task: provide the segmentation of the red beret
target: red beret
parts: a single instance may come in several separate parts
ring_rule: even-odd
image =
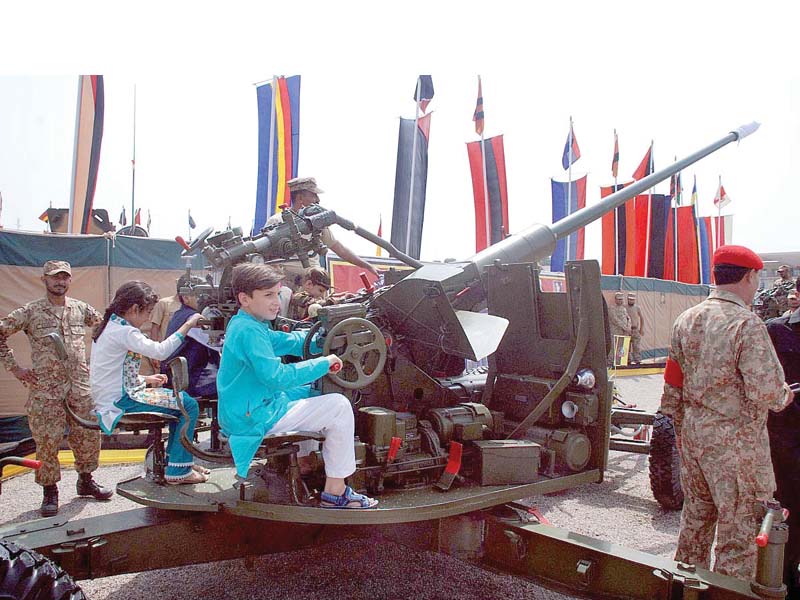
[[[763,269],[763,262],[759,256],[754,252],[746,247],[735,245],[722,245],[714,253],[712,262],[713,266],[722,265],[729,265],[758,270]]]

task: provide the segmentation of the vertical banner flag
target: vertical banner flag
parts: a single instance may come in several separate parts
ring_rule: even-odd
[[[562,167],[566,170],[579,159],[581,155],[577,140],[574,134],[573,126],[570,126],[570,129],[564,149],[562,157]]]
[[[127,220],[125,206],[124,208],[124,205],[119,218],[119,224],[123,226],[123,227],[127,225]]]
[[[664,258],[664,280],[675,280],[685,283],[697,284],[701,282],[701,276],[700,257],[698,253],[698,231],[694,205],[681,206],[669,211],[669,216],[666,239],[666,250]],[[674,262],[674,249],[677,246],[678,262],[677,278],[675,275]],[[677,235],[677,245],[673,235],[674,231]],[[677,215],[676,224],[673,223],[673,218]]]
[[[649,228],[649,250],[648,254],[646,276],[653,278],[664,279],[665,254],[672,254],[672,247],[667,248],[667,230],[669,222],[671,203],[671,197],[663,194],[649,194],[643,197],[650,202],[649,213],[650,217]]]
[[[711,217],[697,217],[698,240],[700,251],[700,283],[708,285],[713,284],[712,277],[712,268],[711,263],[713,255],[713,238],[711,221]]]
[[[301,77],[297,75],[286,78],[281,76],[256,88],[258,112],[258,165],[255,213],[252,234],[257,234],[265,224],[269,217],[279,211],[281,206],[289,203],[290,199],[287,182],[297,176],[299,151],[300,89]]]
[[[88,233],[92,214],[93,202],[98,174],[100,154],[103,134],[104,110],[104,84],[102,75],[81,75],[79,81],[71,194],[68,227],[68,233]]]
[[[602,274],[615,274],[629,276],[644,276],[646,250],[649,244],[648,209],[649,204],[648,195],[640,195],[629,200],[616,209],[616,219],[613,211],[606,214],[601,218],[602,232]],[[633,182],[624,184],[601,187],[601,199],[615,192],[623,188]],[[618,255],[619,261],[615,268],[615,260]]]
[[[434,95],[434,89],[431,75],[419,75],[417,82],[417,86],[415,90],[414,100],[418,101],[420,110],[424,113],[427,111],[427,107]]]
[[[639,180],[653,173],[654,171],[652,142],[641,162],[633,174],[633,180]]]
[[[415,258],[419,259],[424,215],[428,165],[428,146],[430,130],[430,119],[432,112],[416,120],[400,118],[391,236],[391,243],[401,251]],[[410,181],[411,177],[412,155],[414,151],[414,135],[417,135],[416,148],[416,156],[414,160],[414,182]],[[413,211],[409,210],[410,193],[413,188]],[[406,234],[410,225],[410,237]]]
[[[475,124],[475,130],[478,135],[482,134],[484,130],[484,113],[481,78],[478,75],[478,92],[475,110],[473,116],[473,120]]]
[[[723,215],[720,217],[712,217],[714,224],[714,230],[717,247],[721,245],[728,245],[732,243],[732,215]]]
[[[612,160],[612,164],[611,168],[612,174],[615,180],[618,176],[619,156],[618,138],[616,130],[614,130],[614,148]]]
[[[551,178],[552,202],[552,223],[556,222],[586,206],[586,189],[587,175],[571,182],[560,182]],[[563,272],[566,260],[582,260],[584,256],[585,230],[582,228],[565,239],[558,240],[551,258],[550,267],[551,272]],[[570,199],[568,207],[567,202],[568,195]],[[572,188],[569,192],[568,185]]]
[[[484,140],[485,158],[481,153],[481,141],[467,143],[467,148],[472,182],[475,212],[476,242],[476,253],[504,239],[509,233],[508,199],[504,152],[503,136],[499,135]],[[484,178],[483,167],[484,161],[486,166],[486,187],[488,194],[488,212],[484,190]],[[490,240],[486,239],[487,229],[490,233]],[[490,215],[487,228],[486,214]]]
[[[694,175],[693,186],[691,196],[690,203],[692,206],[696,206],[697,202],[697,194],[696,175]]]
[[[601,242],[601,273],[607,275],[624,274],[626,259],[626,240],[628,227],[626,217],[626,203],[618,207],[613,211],[605,213],[601,218],[601,227],[602,231]],[[623,188],[630,183],[613,186],[604,186],[600,188],[601,199]],[[619,258],[619,264],[616,263]]]

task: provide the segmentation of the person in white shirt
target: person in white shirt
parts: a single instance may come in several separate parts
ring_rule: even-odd
[[[159,386],[166,384],[166,376],[161,374],[143,376],[138,373],[143,355],[162,361],[179,347],[189,330],[196,325],[202,315],[194,314],[173,334],[163,341],[157,342],[147,338],[140,328],[149,321],[154,306],[159,298],[149,285],[140,281],[132,281],[123,284],[117,291],[93,337],[94,341],[90,371],[91,391],[99,424],[104,433],[111,434],[119,418],[125,413],[146,412],[158,412],[179,417],[179,423],[170,423],[167,449],[168,463],[164,474],[168,484],[192,484],[206,482],[209,471],[193,464],[193,457],[181,444],[179,438],[185,419],[178,407],[173,391]],[[188,437],[192,438],[199,410],[196,400],[182,392],[182,400],[189,417]]]

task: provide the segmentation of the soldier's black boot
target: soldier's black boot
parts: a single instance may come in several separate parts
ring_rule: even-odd
[[[41,516],[48,517],[55,516],[58,512],[58,489],[57,485],[53,484],[51,485],[43,486],[43,500],[40,510]]]
[[[76,489],[78,496],[91,496],[98,500],[109,500],[113,495],[113,491],[97,484],[93,479],[91,473],[81,473],[77,482]]]

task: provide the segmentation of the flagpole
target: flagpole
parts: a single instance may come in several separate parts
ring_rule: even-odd
[[[614,208],[614,222],[615,228],[614,233],[615,255],[615,274],[619,275],[619,230],[618,209]],[[614,177],[614,183],[613,192],[617,191],[618,180],[617,173],[612,173]],[[614,134],[615,144],[614,148],[615,156],[618,147],[618,142],[616,129],[614,129]],[[613,171],[614,160],[614,156],[612,156],[612,169]]]
[[[488,195],[488,185],[486,167],[485,144],[484,133],[482,130],[481,135],[481,148],[482,160],[483,182],[484,201],[485,221],[486,249],[492,245],[491,238],[490,208],[490,203]]]
[[[673,262],[674,280],[678,282],[678,236],[677,219],[678,199],[680,195],[679,186],[680,186],[679,171],[678,174],[674,175],[675,179],[675,187],[674,191],[675,197],[670,201],[675,203],[673,214]],[[675,154],[674,162],[677,162],[677,157]]]
[[[407,226],[405,252],[413,257],[410,247],[411,227],[413,211],[414,181],[414,177],[416,165],[417,132],[419,116],[419,104],[421,91],[420,78],[418,75],[415,96],[415,117],[412,132],[413,137],[412,146],[412,157],[410,178],[409,187],[409,198],[407,216]]]
[[[717,205],[718,213],[717,217],[716,238],[717,244],[716,248],[719,248],[722,244],[720,239],[721,227],[721,207],[722,203],[721,192],[721,175],[719,175],[718,189],[717,194]]]
[[[645,229],[645,253],[644,276],[649,278],[649,264],[650,244],[651,222],[651,208],[654,186],[649,189],[649,196],[647,206],[647,221]],[[647,169],[648,175],[655,170],[652,169],[653,163],[653,140],[651,140],[648,165]]]
[[[570,125],[568,137],[568,169],[567,204],[565,214],[570,214],[571,210],[571,167],[573,160],[572,146],[573,144],[573,120],[571,114],[569,119]],[[566,260],[571,260],[575,258],[570,256],[571,244],[568,237],[566,245]]]
[[[277,77],[273,75],[271,86],[272,92],[272,96],[270,116],[270,130],[268,156],[268,166],[267,189],[266,207],[269,207],[269,203],[272,201],[273,187],[273,160],[276,123],[276,109],[277,85]],[[273,205],[273,214],[277,213],[278,207]],[[267,214],[266,219],[272,215]]]
[[[134,84],[133,95],[133,129],[132,152],[132,158],[131,162],[132,166],[132,176],[131,199],[132,210],[131,211],[132,218],[131,235],[135,230],[135,157],[136,135],[136,84]]]

